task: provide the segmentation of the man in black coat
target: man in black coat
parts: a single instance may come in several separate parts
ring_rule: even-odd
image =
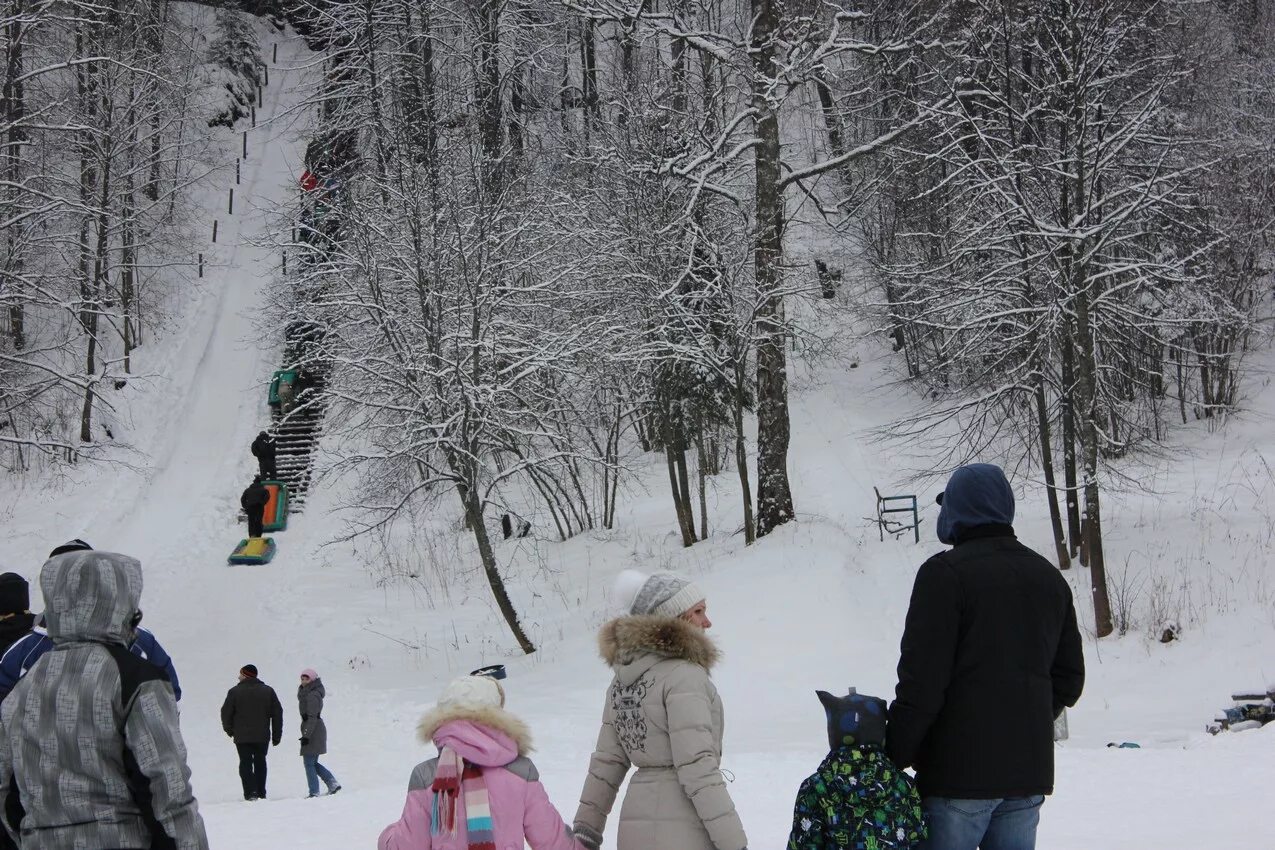
[[[902,641],[895,701],[890,707],[887,751],[899,767],[914,766],[930,833],[922,848],[973,850],[980,845],[1030,850],[1034,846],[1040,806],[1054,788],[1053,723],[1063,708],[1078,701],[1084,682],[1084,660],[1070,589],[1057,569],[1014,537],[1014,494],[1001,468],[988,464],[971,464],[955,471],[939,499],[938,538],[955,548],[927,559],[916,576]]]
[[[250,538],[261,537],[263,533],[264,511],[270,496],[268,489],[261,482],[261,476],[255,476],[252,484],[241,493],[241,505],[247,516],[249,529],[248,534]]]
[[[251,453],[259,460],[260,476],[262,480],[271,480],[276,478],[276,462],[277,448],[275,438],[265,431],[261,431],[251,445]]]
[[[238,684],[229,690],[221,710],[221,718],[224,731],[233,739],[240,757],[239,770],[245,800],[265,799],[267,770],[266,757],[269,745],[279,746],[282,734],[283,710],[274,690],[259,680],[257,668],[250,663],[240,669]]]

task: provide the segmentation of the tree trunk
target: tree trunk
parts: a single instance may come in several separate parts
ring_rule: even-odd
[[[1084,542],[1091,579],[1096,633],[1099,638],[1113,633],[1113,624],[1105,574],[1105,563],[1101,530],[1100,498],[1098,476],[1099,440],[1097,393],[1097,365],[1090,316],[1089,280],[1084,280],[1077,289],[1076,312],[1080,349],[1077,361],[1077,391],[1080,410],[1080,433],[1084,459],[1085,527]]]
[[[698,540],[695,530],[694,509],[689,481],[689,475],[686,457],[686,442],[684,436],[680,441],[674,455],[677,470],[678,486],[678,495],[682,504],[682,513],[686,520],[688,536],[692,544]]]
[[[702,422],[697,422],[696,436],[697,454],[697,474],[698,496],[700,511],[700,527],[699,536],[701,540],[707,539],[708,533],[707,504],[706,497],[707,461],[705,453],[705,443]]]
[[[741,486],[743,509],[745,544],[750,545],[755,542],[756,536],[744,430],[744,400],[743,389],[746,368],[742,357],[736,364],[735,372],[736,388],[733,407],[734,419],[736,464]]]
[[[532,654],[537,650],[523,630],[517,613],[508,595],[503,577],[499,573],[490,540],[483,519],[483,513],[475,485],[462,488],[457,488],[468,524],[474,535],[484,570],[491,590],[499,608],[516,641],[525,654]]]
[[[684,548],[690,548],[695,542],[693,534],[693,518],[687,518],[685,510],[685,503],[681,496],[674,450],[671,441],[666,440],[665,451],[667,468],[670,481],[671,492],[675,508],[678,525]]]
[[[600,123],[600,115],[595,24],[592,18],[586,16],[582,22],[582,82],[585,120],[584,124],[586,144],[588,144],[591,129]]]
[[[504,170],[502,160],[502,131],[504,126],[501,94],[500,57],[500,11],[502,4],[496,0],[482,0],[478,3],[477,76],[478,127],[483,155],[483,182],[488,203],[496,203],[504,190]]]
[[[1068,570],[1071,564],[1061,517],[1051,443],[1051,431],[1043,376],[1038,370],[1035,376],[1035,396],[1043,471],[1047,493],[1047,499],[1057,560],[1060,570]]]
[[[780,184],[780,130],[771,87],[777,83],[776,43],[779,17],[775,0],[751,0],[753,23],[751,54],[753,62],[752,105],[756,113],[755,181],[756,217],[755,277],[759,302],[757,317],[758,493],[757,502],[757,536],[762,536],[795,517],[787,466],[790,429],[786,377],[785,314],[780,275],[783,233],[783,201]]]
[[[7,185],[4,191],[6,206],[10,215],[16,214],[20,198],[18,187],[22,185],[22,154],[27,135],[22,123],[25,119],[24,48],[26,34],[22,24],[26,9],[25,0],[11,0],[6,11],[11,18],[5,28],[7,52],[2,97],[4,106],[3,113],[9,129],[5,141],[3,174]],[[25,235],[26,223],[16,223],[7,228],[4,281],[0,282],[6,292],[16,296],[9,304],[9,331],[14,348],[19,351],[25,348],[25,309],[21,299],[26,252]]]

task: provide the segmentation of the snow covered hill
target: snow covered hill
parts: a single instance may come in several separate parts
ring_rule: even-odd
[[[624,567],[684,569],[708,590],[714,637],[726,655],[715,676],[728,712],[725,767],[753,849],[783,846],[797,784],[823,758],[823,715],[812,691],[847,687],[888,697],[914,568],[934,550],[932,494],[942,482],[922,489],[923,541],[877,541],[872,488],[909,493],[899,449],[869,441],[869,433],[909,404],[901,391],[880,389],[895,366],[886,350],[866,341],[849,363],[795,366],[791,468],[799,521],[745,549],[738,526],[738,493],[729,473],[714,484],[712,535],[691,549],[682,549],[657,462],[622,500],[616,528],[560,543],[536,537],[500,543],[499,557],[539,653],[520,656],[491,602],[470,543],[447,515],[431,519],[428,552],[402,555],[408,568],[368,571],[366,542],[337,543],[344,483],[332,477],[279,539],[280,555],[267,567],[226,567],[225,556],[243,532],[236,522],[237,497],[255,468],[247,444],[268,419],[264,388],[280,341],[260,342],[256,320],[277,259],[261,238],[294,188],[305,140],[292,109],[307,73],[305,47],[262,26],[261,39],[280,44],[236,197],[237,216],[223,219],[217,256],[183,334],[144,354],[165,377],[126,402],[138,421],[139,468],[83,470],[45,490],[3,493],[9,533],[0,546],[0,562],[34,580],[47,549],[71,536],[140,557],[146,570],[145,619],[175,658],[183,683],[182,719],[196,789],[214,846],[242,850],[372,847],[382,826],[398,817],[410,767],[430,754],[415,740],[415,720],[451,676],[493,661],[508,665],[509,708],[528,720],[537,742],[536,760],[552,798],[570,820],[592,746],[608,672],[596,655],[594,634],[607,615],[610,580]],[[1135,487],[1114,497],[1107,530],[1112,582],[1126,588],[1134,627],[1125,637],[1085,642],[1090,681],[1058,754],[1058,789],[1043,811],[1039,846],[1055,848],[1253,848],[1275,841],[1275,813],[1260,800],[1275,781],[1275,728],[1210,738],[1203,728],[1233,688],[1275,681],[1275,574],[1272,530],[1275,388],[1255,378],[1247,414],[1214,433],[1188,431],[1177,451],[1128,469]],[[241,800],[234,748],[222,733],[217,711],[240,666],[250,661],[278,691],[287,708],[284,744],[270,754],[270,801],[250,806]],[[328,687],[329,765],[345,787],[338,797],[308,800],[298,751],[294,686],[303,667],[316,667]],[[1048,552],[1047,516],[1037,486],[1019,481],[1020,537]],[[1182,639],[1163,646],[1151,637],[1161,619],[1181,624]],[[1070,573],[1082,617],[1088,617],[1086,572]],[[209,192],[209,217],[224,203],[220,190]],[[1139,742],[1141,749],[1109,749],[1121,740]]]

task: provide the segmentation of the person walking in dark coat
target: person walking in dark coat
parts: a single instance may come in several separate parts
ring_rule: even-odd
[[[301,722],[300,753],[302,757],[308,786],[308,798],[319,797],[319,782],[321,778],[329,794],[336,794],[342,787],[330,771],[317,760],[327,752],[327,737],[326,726],[321,716],[325,697],[325,688],[316,671],[310,667],[301,672],[298,699]]]
[[[238,684],[229,690],[221,710],[221,718],[224,731],[235,743],[240,758],[239,771],[245,800],[265,799],[267,771],[266,756],[270,745],[278,746],[282,736],[283,709],[274,690],[258,679],[258,670],[253,664],[246,664],[240,671]]]
[[[914,766],[930,833],[921,850],[975,850],[978,846],[1032,850],[1041,806],[1054,783],[1053,724],[1056,717],[1080,698],[1084,681],[1084,659],[1070,588],[1055,566],[1014,538],[1014,494],[1001,468],[988,464],[970,464],[953,473],[939,499],[938,538],[953,549],[928,558],[916,575],[902,640],[895,701],[890,707],[886,751],[900,768]]]
[[[277,447],[275,438],[266,431],[261,431],[251,445],[251,453],[258,459],[260,471],[260,479],[265,480],[271,480],[277,478],[276,465]]]
[[[249,538],[261,537],[263,533],[264,511],[270,497],[269,491],[261,482],[261,476],[255,476],[251,485],[241,494],[241,505],[247,516],[249,529],[248,534]]]

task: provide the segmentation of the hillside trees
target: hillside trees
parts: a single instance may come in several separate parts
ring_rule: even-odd
[[[1220,97],[1205,109],[1183,69],[1196,62],[1216,71],[1202,42],[1183,37],[1174,3],[1024,3],[1004,0],[961,22],[972,38],[944,59],[969,83],[942,117],[930,123],[932,135],[899,163],[888,222],[876,235],[890,320],[914,377],[928,385],[935,401],[928,410],[899,424],[900,433],[918,438],[955,419],[947,456],[955,463],[1009,447],[1043,469],[1060,567],[1078,553],[1090,570],[1098,635],[1111,632],[1103,545],[1101,496],[1110,461],[1163,434],[1168,398],[1209,418],[1233,402],[1231,371],[1249,337],[1270,218],[1250,215],[1251,179],[1265,192],[1265,161],[1235,136],[1242,114]],[[1062,454],[1063,485],[1057,483],[1054,462]],[[1066,495],[1066,532],[1057,496]],[[1197,118],[1212,113],[1211,129]]]
[[[191,30],[172,16],[172,5],[161,2],[52,3],[45,0],[11,0],[3,6],[4,83],[0,89],[3,186],[0,196],[4,229],[0,275],[0,305],[5,327],[0,343],[0,396],[5,424],[0,441],[11,446],[16,467],[26,468],[35,457],[76,459],[108,434],[95,426],[95,408],[110,404],[101,390],[132,370],[131,355],[171,295],[169,268],[192,260],[174,239],[185,223],[185,191],[203,168],[194,157],[203,140],[189,129],[200,54],[190,48]]]
[[[1161,437],[1171,415],[1212,419],[1231,406],[1267,264],[1269,99],[1262,87],[1270,41],[1243,36],[1269,25],[1252,4],[1210,6],[1209,27],[1185,28],[1177,2],[867,1],[850,8],[735,0],[634,5],[612,0],[502,4],[486,0],[315,0],[297,5],[307,42],[326,51],[317,132],[305,165],[321,179],[298,209],[300,271],[285,288],[298,315],[317,311],[329,326],[348,434],[372,441],[343,457],[394,481],[394,497],[376,505],[374,528],[423,495],[455,494],[505,619],[527,649],[482,522],[491,506],[536,502],[562,538],[613,520],[627,442],[660,453],[683,545],[708,533],[705,485],[732,442],[743,495],[746,542],[794,517],[787,471],[787,340],[795,331],[789,306],[811,287],[787,257],[785,235],[796,206],[867,239],[879,275],[884,323],[912,381],[924,386],[933,404],[898,426],[950,464],[996,452],[1040,473],[1047,491],[1059,565],[1090,565],[1097,608],[1103,608],[1102,492],[1117,458]],[[756,412],[756,479],[747,467],[747,414]],[[814,120],[818,141],[797,140]]]

